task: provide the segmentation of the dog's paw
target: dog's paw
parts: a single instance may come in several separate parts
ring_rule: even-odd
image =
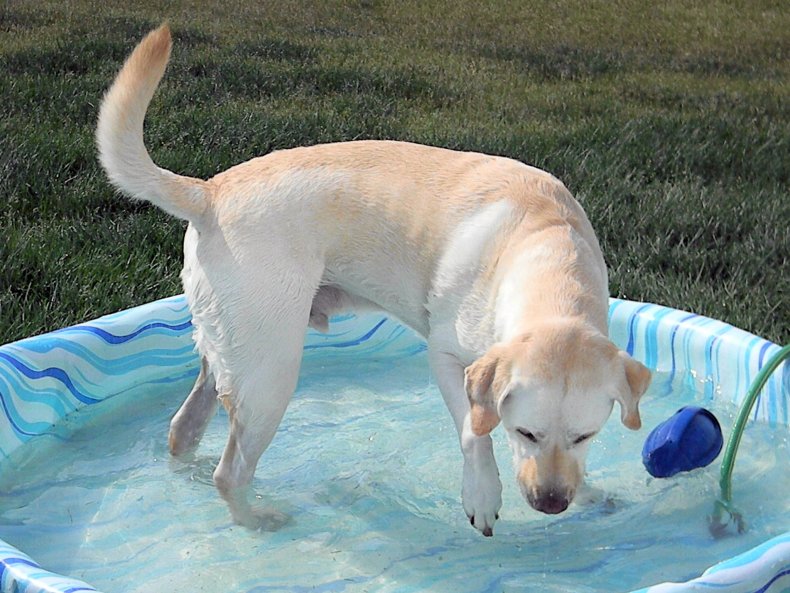
[[[471,524],[485,536],[489,537],[493,536],[493,527],[495,522],[499,517],[498,513],[502,505],[502,486],[495,464],[484,464],[476,469],[469,463],[464,463],[464,470],[462,497],[464,510],[469,518]]]
[[[276,531],[291,522],[291,517],[288,515],[274,509],[254,509],[253,514],[257,521],[256,530],[270,532]]]
[[[219,492],[227,502],[234,522],[239,525],[254,531],[277,531],[292,520],[290,516],[271,507],[263,507],[259,499],[255,502],[258,504],[250,504],[247,487],[233,489],[227,489],[219,488]]]
[[[234,519],[236,523],[254,531],[271,532],[277,531],[291,521],[291,516],[271,508],[260,508],[252,507],[240,513],[234,513]]]

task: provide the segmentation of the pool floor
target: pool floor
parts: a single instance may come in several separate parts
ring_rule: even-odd
[[[702,402],[691,376],[657,376],[642,405],[644,428],[636,434],[619,425],[617,410],[589,450],[587,492],[562,515],[548,517],[530,509],[518,492],[503,431],[495,431],[496,452],[504,488],[504,505],[493,538],[484,538],[470,527],[460,504],[461,457],[452,423],[429,372],[425,353],[403,359],[359,360],[329,357],[306,359],[298,389],[275,440],[260,461],[254,484],[261,505],[285,512],[291,520],[277,532],[252,532],[233,524],[210,479],[227,435],[225,413],[216,416],[194,457],[175,461],[167,452],[167,423],[192,384],[169,385],[93,406],[69,417],[57,433],[22,448],[0,470],[0,537],[29,554],[48,569],[84,580],[106,593],[169,592],[344,592],[489,591],[602,592],[625,591],[665,581],[681,581],[697,576],[706,568],[790,529],[790,449],[787,432],[754,424],[747,430],[735,468],[734,497],[750,526],[744,535],[713,540],[705,523],[718,493],[719,459],[710,467],[663,481],[649,477],[641,463],[641,446],[650,429],[682,405],[694,403],[712,408],[728,434],[736,408]]]

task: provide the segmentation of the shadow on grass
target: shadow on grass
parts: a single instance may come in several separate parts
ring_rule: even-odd
[[[143,36],[161,24],[152,20],[127,17],[111,17],[104,19],[104,28],[92,26],[86,31],[74,30],[35,45],[3,53],[0,57],[0,66],[10,75],[82,75],[97,71],[97,65],[116,64],[116,68],[123,62],[131,49]],[[17,11],[7,10],[0,12],[0,26],[15,26],[20,23],[31,29],[44,24],[43,18]],[[216,41],[211,35],[185,27],[179,27],[174,34],[175,43],[187,46],[205,45]]]
[[[287,59],[303,60],[300,64],[292,67],[274,66],[271,61],[261,61],[245,55],[234,58],[201,56],[190,58],[185,68],[173,71],[171,79],[173,83],[194,85],[197,79],[201,95],[209,96],[219,94],[234,98],[281,98],[295,95],[308,96],[356,95],[377,96],[389,102],[400,100],[418,101],[432,108],[441,108],[461,99],[460,94],[436,81],[429,73],[416,68],[407,68],[379,70],[356,66],[316,65],[311,62],[313,54],[311,50],[296,46],[287,48],[271,42],[258,46],[259,51],[274,53],[276,60]]]
[[[564,43],[535,47],[483,42],[476,50],[477,55],[489,59],[513,63],[529,77],[540,82],[575,81],[601,76],[639,71],[652,72],[658,71],[707,76],[752,79],[777,79],[782,76],[779,65],[765,55],[757,55],[743,56],[738,60],[724,54],[702,53],[682,54],[649,50],[640,53],[607,47],[589,47]],[[468,52],[469,48],[464,46],[457,51]]]

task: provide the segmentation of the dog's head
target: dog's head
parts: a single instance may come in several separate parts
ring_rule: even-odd
[[[514,456],[514,465],[522,494],[534,509],[553,515],[564,511],[573,499],[583,478],[589,442],[600,430],[610,415],[615,401],[620,404],[622,424],[635,431],[642,425],[637,402],[650,383],[650,372],[598,332],[580,323],[563,321],[541,326],[511,342],[496,344],[483,356],[466,369],[466,390],[471,404],[470,423],[473,432],[479,436],[489,433],[501,421],[506,431]]]

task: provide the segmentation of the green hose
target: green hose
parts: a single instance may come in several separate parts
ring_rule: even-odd
[[[713,515],[710,519],[710,529],[712,534],[717,537],[723,535],[729,522],[725,522],[723,518],[725,513],[735,522],[739,533],[745,531],[745,523],[741,515],[732,505],[732,474],[737,452],[746,424],[759,394],[770,376],[782,362],[790,356],[790,345],[786,345],[763,366],[750,387],[738,413],[722,462],[720,480],[720,497],[716,504]]]

